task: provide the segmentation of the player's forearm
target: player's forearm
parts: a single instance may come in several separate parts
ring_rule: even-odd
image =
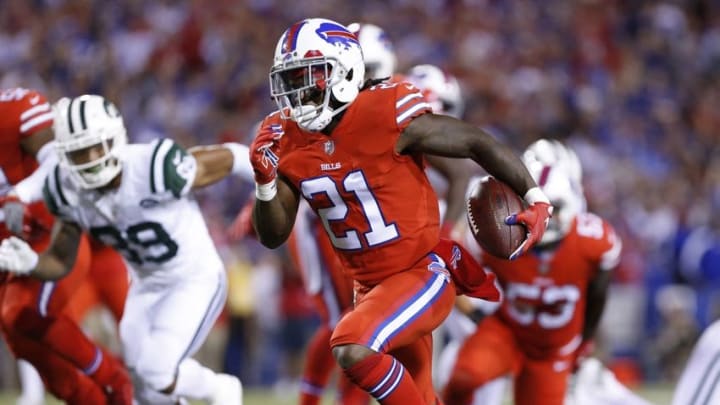
[[[595,334],[606,304],[609,281],[610,278],[608,272],[601,272],[591,283],[588,288],[587,299],[587,305],[585,311],[585,320],[582,334],[583,340],[588,340],[593,338]]]
[[[76,260],[81,237],[81,230],[77,226],[63,223],[57,228],[49,249],[39,256],[38,263],[32,273],[33,277],[44,280],[56,280],[61,278],[70,272],[74,265]]]
[[[299,201],[299,196],[295,190],[281,177],[276,180],[276,193],[271,199],[262,199],[256,191],[256,198],[253,210],[253,223],[258,238],[263,245],[269,248],[273,249],[278,247],[286,241],[292,230],[297,212]]]
[[[259,240],[263,245],[271,249],[277,248],[285,242],[289,236],[294,222],[289,216],[287,211],[280,198],[275,198],[269,201],[256,200],[253,211],[253,224]]]
[[[188,151],[195,157],[197,164],[197,172],[192,185],[193,188],[200,188],[214,183],[222,179],[230,173],[232,167],[233,159],[232,155],[227,149],[219,147],[211,148],[193,148]]]
[[[188,150],[195,158],[197,163],[197,172],[193,183],[193,187],[203,187],[219,181],[230,174],[237,175],[242,178],[249,181],[253,180],[253,172],[249,160],[248,150],[247,146],[237,143],[226,143],[221,145],[199,146],[193,147]]]
[[[498,141],[493,137],[481,129],[475,128],[477,132],[473,135],[468,137],[471,139],[470,146],[470,158],[480,165],[491,175],[507,184],[520,196],[524,196],[526,192],[532,188],[537,187],[536,183],[519,157],[506,145]]]
[[[72,269],[72,264],[68,264],[65,260],[60,259],[57,255],[42,254],[40,255],[37,267],[32,272],[32,276],[41,280],[52,281],[60,279],[69,273],[70,269]]]

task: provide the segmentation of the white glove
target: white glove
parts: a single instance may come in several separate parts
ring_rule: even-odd
[[[33,271],[38,263],[39,259],[39,255],[33,250],[27,242],[15,236],[4,239],[0,245],[0,270],[2,270],[17,274],[26,275]]]

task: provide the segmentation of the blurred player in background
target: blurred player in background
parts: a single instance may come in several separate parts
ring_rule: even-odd
[[[355,34],[360,44],[363,54],[365,69],[365,79],[387,79],[395,75],[397,66],[397,59],[392,42],[386,32],[381,28],[374,24],[354,22],[348,25],[348,30]]]
[[[291,26],[279,39],[271,72],[271,93],[280,110],[266,117],[251,147],[251,162],[255,171],[256,199],[253,215],[258,237],[265,246],[275,249],[287,240],[296,217],[301,193],[320,217],[345,270],[355,279],[355,307],[339,321],[330,339],[334,356],[348,378],[383,404],[436,404],[431,372],[432,332],[451,310],[456,292],[451,276],[461,280],[471,274],[456,270],[459,258],[433,253],[440,244],[440,222],[437,198],[424,172],[423,156],[427,154],[474,159],[526,197],[529,207],[519,217],[531,231],[526,244],[527,249],[541,237],[552,207],[518,158],[510,150],[479,129],[450,117],[434,114],[420,92],[411,84],[364,81],[364,63],[357,37],[340,24],[320,18],[303,20]],[[487,288],[484,276],[476,284]]]
[[[452,374],[444,392],[444,401],[449,404],[471,404],[476,389],[497,378],[509,374],[514,377],[514,398],[516,404],[535,404],[541,397],[544,404],[564,404],[568,377],[581,357],[587,355],[605,303],[611,270],[618,264],[622,245],[610,224],[595,215],[584,212],[585,201],[574,171],[580,169],[569,156],[575,156],[559,143],[541,139],[529,147],[523,155],[523,160],[556,209],[543,239],[532,252],[511,262],[482,253],[482,263],[496,273],[504,291],[504,300],[498,312],[481,320],[474,334],[467,339],[461,348]]]
[[[120,327],[124,358],[134,380],[136,398],[143,404],[172,404],[183,398],[204,400],[216,405],[242,404],[242,388],[238,378],[216,373],[190,358],[203,342],[224,304],[226,292],[225,274],[222,262],[211,240],[197,204],[190,194],[190,189],[212,184],[230,173],[251,172],[246,147],[236,144],[196,149],[191,155],[169,139],[160,139],[148,144],[126,144],[127,137],[122,117],[113,104],[101,96],[85,95],[77,98],[59,100],[54,109],[55,140],[61,160],[45,181],[43,192],[49,208],[59,219],[59,228],[48,250],[39,255],[19,238],[9,238],[0,245],[0,264],[9,271],[48,280],[62,278],[74,264],[80,241],[80,232],[83,228],[97,239],[121,252],[133,271],[133,278]]]
[[[45,282],[32,278],[6,274],[0,289],[2,300],[1,316],[3,333],[10,349],[17,358],[26,360],[36,368],[51,394],[72,404],[93,403],[105,404],[110,396],[110,403],[129,404],[133,396],[130,381],[121,363],[110,354],[87,338],[78,325],[67,313],[68,301],[88,275],[91,260],[87,239],[83,236],[77,262],[69,276],[59,282]],[[0,167],[3,206],[2,210],[3,224],[0,230],[3,239],[16,235],[25,238],[35,251],[41,252],[48,246],[53,219],[41,199],[43,181],[58,159],[52,142],[53,115],[46,97],[37,91],[22,88],[4,89],[0,94],[0,129],[3,144]],[[119,318],[122,313],[122,304],[127,287],[127,277],[121,260],[110,252],[105,260],[93,264],[112,275],[110,281],[120,280],[111,293],[112,309]],[[33,375],[26,365],[21,365],[21,375]],[[39,398],[25,397],[21,401]]]
[[[720,403],[720,320],[717,320],[707,327],[696,344],[680,377],[673,396],[672,405],[695,405]]]

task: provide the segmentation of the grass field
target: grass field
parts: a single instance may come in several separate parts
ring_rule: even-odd
[[[280,393],[269,390],[248,389],[246,393],[245,398],[244,405],[296,405],[297,403],[294,393]],[[641,388],[637,391],[641,396],[656,405],[669,405],[672,393],[672,387],[668,386],[646,386]],[[10,392],[2,392],[0,395],[0,405],[15,405],[16,393]],[[48,397],[46,405],[60,405],[61,402]],[[328,399],[322,405],[331,405],[332,402]],[[508,399],[505,404],[512,404]]]

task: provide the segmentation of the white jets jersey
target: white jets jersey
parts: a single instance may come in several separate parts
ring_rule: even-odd
[[[148,144],[130,144],[125,146],[118,155],[122,165],[121,185],[116,189],[107,191],[83,190],[73,182],[68,171],[59,165],[47,177],[43,192],[48,208],[64,221],[76,223],[95,238],[120,252],[128,264],[140,278],[161,281],[171,281],[197,271],[222,269],[222,262],[212,241],[198,205],[189,193],[196,173],[196,160],[178,145],[169,139],[160,139]]]

